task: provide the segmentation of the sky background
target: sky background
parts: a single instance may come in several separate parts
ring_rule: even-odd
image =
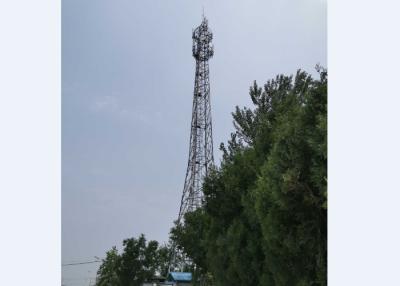
[[[215,56],[210,60],[210,76],[215,162],[220,163],[219,143],[226,141],[233,130],[231,113],[236,106],[251,106],[248,90],[254,79],[261,85],[278,73],[293,74],[299,67],[315,75],[314,67],[318,63],[327,67],[327,27],[326,0],[249,0],[245,1],[129,0],[62,0],[62,264],[95,260],[94,256],[102,257],[113,245],[121,249],[122,240],[144,233],[148,239],[167,242],[169,230],[178,214],[188,156],[195,61],[191,54],[191,30],[200,24],[203,7],[214,37]],[[93,284],[98,263],[77,266],[62,266],[63,285],[80,286]]]

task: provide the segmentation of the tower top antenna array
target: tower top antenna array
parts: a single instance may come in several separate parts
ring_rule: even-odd
[[[213,56],[214,52],[213,45],[211,44],[213,37],[213,35],[208,26],[208,21],[203,15],[203,19],[201,25],[196,28],[193,32],[192,36],[193,42],[192,50],[193,56],[196,60],[196,66],[198,63],[198,61],[206,61]]]

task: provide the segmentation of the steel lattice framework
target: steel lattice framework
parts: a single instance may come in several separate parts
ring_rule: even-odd
[[[207,19],[203,16],[202,24],[193,31],[192,37],[193,41],[192,52],[196,62],[193,102],[190,141],[189,156],[184,186],[178,218],[178,223],[180,223],[185,213],[190,212],[201,206],[203,200],[202,183],[203,179],[208,173],[211,166],[214,162],[213,153],[212,124],[210,94],[209,69],[208,60],[213,56],[214,52],[212,44],[213,35],[209,28]]]

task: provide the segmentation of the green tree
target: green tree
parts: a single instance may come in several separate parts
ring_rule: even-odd
[[[117,271],[120,280],[122,285],[131,286],[140,286],[144,282],[150,280],[154,275],[157,268],[157,256],[158,242],[154,241],[150,241],[146,243],[145,235],[141,234],[138,239],[134,238],[126,239],[123,241],[124,251],[121,256],[121,262]]]
[[[325,70],[319,68],[320,80],[311,80],[309,76],[302,72],[297,73],[294,84],[281,99],[285,112],[280,112],[276,114],[272,137],[272,147],[267,159],[262,167],[255,191],[257,213],[262,227],[264,241],[264,251],[276,285],[326,285],[326,219],[326,183],[327,179],[326,166],[327,162],[326,143],[326,133],[327,75]]]
[[[156,271],[163,277],[167,277],[169,264],[170,262],[171,246],[168,244],[164,244],[158,248],[157,255]]]
[[[111,250],[106,253],[106,258],[102,260],[102,263],[99,268],[97,272],[97,276],[96,283],[97,286],[117,286],[121,285],[119,279],[117,272],[118,266],[120,262],[120,258],[121,258],[118,254],[116,247],[113,247]]]
[[[153,240],[148,242],[143,234],[136,238],[131,238],[123,240],[123,251],[120,255],[114,246],[110,251],[107,252],[106,257],[102,262],[97,273],[96,286],[137,286],[142,285],[143,282],[149,281],[157,274],[165,276],[167,275],[169,261],[170,247],[166,245],[159,246],[158,242]]]
[[[204,207],[186,215],[183,224],[175,227],[172,231],[172,238],[204,273],[211,273],[215,285],[326,285],[326,280],[327,158],[327,73],[325,69],[318,67],[319,79],[313,79],[309,74],[299,70],[294,77],[279,75],[260,88],[255,81],[248,92],[255,108],[236,108],[233,114],[235,131],[226,145],[221,144],[223,158],[220,167],[212,171],[203,184],[205,198]]]

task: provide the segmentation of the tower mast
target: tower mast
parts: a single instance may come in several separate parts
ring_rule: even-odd
[[[214,52],[212,42],[213,35],[208,26],[208,22],[203,13],[202,22],[193,32],[192,37],[193,41],[192,52],[196,62],[192,112],[191,129],[189,148],[189,156],[183,191],[181,201],[177,223],[179,225],[183,224],[184,215],[202,206],[203,200],[202,184],[205,176],[209,174],[210,168],[214,163],[213,152],[212,125],[210,96],[209,65],[208,60],[213,56]],[[176,267],[182,269],[181,261],[178,261],[178,256],[182,257],[182,253],[176,248],[175,242],[173,242],[168,270],[173,271]]]
[[[213,151],[212,126],[210,94],[209,69],[209,65],[208,60],[213,56],[214,52],[212,44],[213,35],[208,26],[208,22],[203,13],[202,23],[193,32],[192,37],[193,41],[192,52],[196,62],[193,100],[189,156],[180,208],[178,218],[178,223],[180,223],[185,213],[190,212],[201,206],[203,201],[202,183],[204,178],[208,173],[212,164],[214,164]]]

